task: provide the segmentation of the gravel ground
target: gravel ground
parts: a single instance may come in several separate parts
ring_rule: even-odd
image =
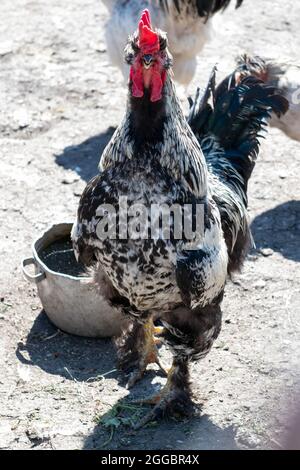
[[[7,449],[161,449],[205,449],[278,448],[282,446],[289,427],[289,418],[298,407],[300,318],[299,314],[300,248],[299,244],[300,194],[297,172],[300,164],[299,143],[290,140],[278,130],[272,129],[263,144],[249,189],[250,211],[257,248],[250,255],[243,271],[228,286],[223,307],[224,319],[223,330],[209,357],[193,366],[192,376],[195,399],[203,408],[194,418],[185,422],[165,421],[136,433],[129,431],[123,416],[114,422],[119,428],[111,428],[108,412],[122,409],[122,399],[128,395],[114,368],[115,352],[110,340],[95,340],[73,337],[58,331],[45,317],[35,288],[22,279],[20,264],[22,257],[30,254],[31,241],[53,222],[73,219],[80,194],[87,180],[96,173],[100,152],[123,115],[126,93],[120,72],[110,66],[103,37],[106,11],[99,0],[45,1],[39,0],[1,0],[0,13],[0,153],[1,274],[0,303],[0,448]],[[235,55],[245,49],[275,56],[286,54],[300,62],[300,3],[292,1],[266,0],[256,3],[245,0],[245,5],[235,13],[232,8],[216,20],[216,33],[199,60],[197,76],[190,90],[206,82],[213,63],[219,62],[220,76],[232,69]],[[161,385],[163,378],[151,371],[131,395],[140,396]],[[130,410],[124,416],[133,416],[141,410]]]

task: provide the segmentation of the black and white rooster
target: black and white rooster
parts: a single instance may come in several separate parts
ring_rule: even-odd
[[[287,109],[287,101],[255,77],[242,78],[235,72],[215,89],[213,73],[204,97],[197,96],[187,123],[178,99],[171,75],[171,59],[165,34],[151,27],[149,13],[145,11],[139,24],[139,29],[130,39],[125,51],[126,59],[130,66],[129,97],[125,116],[103,153],[100,164],[101,173],[88,183],[80,201],[77,220],[72,233],[74,248],[78,258],[91,265],[96,285],[114,307],[120,309],[131,320],[118,343],[119,367],[132,371],[128,385],[132,386],[144,373],[148,363],[159,362],[153,335],[157,335],[170,346],[174,357],[166,385],[158,396],[153,397],[154,408],[142,421],[139,426],[161,413],[177,411],[185,412],[190,404],[189,362],[204,358],[210,350],[221,329],[221,306],[227,275],[241,267],[251,240],[247,214],[247,186],[259,149],[258,136],[273,109],[278,115]],[[120,200],[126,197],[128,208],[136,204],[146,210],[146,221],[152,217],[152,207],[177,205],[185,211],[185,207],[203,207],[203,230],[192,246],[184,235],[179,239],[174,236],[174,218],[170,218],[170,237],[160,231],[151,237],[129,237],[122,226]],[[103,226],[104,215],[103,206],[115,208],[119,231],[116,237],[109,238],[99,237],[99,226]],[[163,327],[154,328],[153,319],[160,317]]]
[[[195,74],[197,62],[196,57],[202,50],[211,34],[212,28],[211,17],[216,13],[223,10],[230,4],[230,0],[114,0],[103,0],[111,13],[105,28],[106,41],[109,55],[112,63],[121,69],[126,80],[128,76],[128,69],[123,59],[123,50],[129,35],[135,28],[142,10],[148,8],[155,24],[162,30],[167,32],[170,50],[174,58],[174,77],[181,84],[187,86]],[[236,7],[240,6],[243,0],[236,0]]]

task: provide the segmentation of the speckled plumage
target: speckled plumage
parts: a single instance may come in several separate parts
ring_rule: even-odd
[[[96,215],[97,207],[103,203],[118,206],[119,196],[127,196],[129,206],[133,204],[142,204],[148,208],[150,218],[150,207],[154,204],[167,204],[171,206],[174,202],[181,205],[187,203],[193,204],[204,202],[201,198],[196,196],[179,182],[173,179],[161,165],[147,153],[138,160],[133,159],[116,163],[104,171],[90,183],[83,194],[78,214],[79,223],[74,234],[75,239],[93,247],[95,256],[120,295],[128,299],[133,308],[133,312],[140,311],[169,310],[182,303],[181,295],[176,278],[176,266],[189,255],[185,254],[183,241],[173,240],[108,240],[102,241],[96,238],[96,224],[99,219]],[[217,261],[219,253],[224,265],[221,285],[224,284],[227,262],[225,245],[221,235],[219,215],[215,205],[211,200],[210,205],[211,213],[208,217],[205,238],[201,247],[207,254],[207,263],[199,267],[199,272],[193,272],[193,276],[201,278],[200,273],[203,267],[210,263],[215,267],[215,261],[211,259],[211,254]],[[203,292],[199,292],[198,298],[192,299],[195,304],[206,303],[215,297],[211,279],[207,285],[203,284]],[[218,278],[221,272],[212,273],[211,269],[212,276]],[[213,237],[215,246],[209,246]]]
[[[179,266],[191,264],[192,276],[199,287],[198,294],[189,297],[189,306],[205,305],[214,299],[224,286],[227,266],[227,252],[221,229],[219,212],[212,198],[207,198],[207,168],[201,149],[184,116],[179,103],[170,77],[168,77],[164,92],[164,103],[163,110],[154,104],[150,104],[161,116],[155,134],[145,135],[142,143],[131,118],[133,112],[140,113],[140,108],[136,109],[137,99],[131,97],[125,118],[103,153],[100,162],[101,173],[87,187],[82,196],[78,214],[78,224],[73,233],[75,243],[84,244],[94,247],[94,255],[101,264],[112,283],[121,296],[127,298],[134,310],[143,311],[169,310],[182,303],[182,296],[177,279]],[[199,252],[204,255],[198,269],[194,268],[198,261],[185,251],[182,240],[134,240],[120,241],[108,240],[104,242],[96,238],[97,209],[100,204],[111,204],[117,207],[120,196],[127,196],[129,205],[140,203],[149,208],[154,204],[204,204],[206,212],[206,224],[204,238],[199,245]],[[147,94],[143,100],[149,100]]]
[[[138,366],[144,372],[147,361],[142,348],[149,349],[149,336],[145,327],[151,318],[160,318],[164,326],[161,337],[172,349],[174,356],[172,372],[168,385],[170,396],[161,403],[176,402],[182,406],[189,399],[188,372],[188,361],[204,358],[221,330],[221,306],[227,274],[240,267],[244,259],[250,236],[247,219],[247,182],[253,169],[258,151],[258,135],[273,106],[281,108],[283,104],[273,88],[266,87],[256,79],[235,80],[235,73],[214,90],[214,73],[203,99],[198,96],[192,108],[189,123],[184,116],[169,71],[170,63],[168,51],[163,54],[167,76],[162,99],[153,103],[150,99],[150,91],[146,89],[142,98],[134,98],[131,93],[131,82],[125,117],[102,154],[99,175],[89,182],[80,200],[77,219],[72,234],[75,252],[86,264],[93,264],[95,283],[107,283],[107,300],[133,320],[118,343],[120,366],[125,368]],[[200,203],[204,209],[203,231],[192,251],[184,237],[176,240],[172,235],[175,228],[170,220],[170,237],[154,235],[146,240],[138,237],[134,239],[98,239],[97,229],[100,219],[97,208],[104,203],[116,208],[120,231],[120,197],[127,197],[128,206],[138,203],[146,207],[149,216],[153,204],[166,204],[170,207],[175,203],[182,207],[186,204],[196,207]],[[128,61],[135,61],[137,37],[133,35],[127,49]],[[166,42],[161,35],[161,48],[166,48]],[[213,109],[207,102],[212,93]]]

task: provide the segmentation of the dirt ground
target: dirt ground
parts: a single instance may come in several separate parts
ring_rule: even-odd
[[[80,194],[87,180],[96,173],[100,153],[123,114],[126,92],[120,72],[110,66],[103,37],[106,11],[99,0],[49,0],[0,0],[0,212],[1,216],[0,363],[0,449],[200,449],[281,448],[289,428],[289,419],[299,407],[297,388],[300,384],[299,359],[300,319],[299,315],[300,255],[300,193],[299,184],[300,144],[290,140],[278,130],[272,129],[262,145],[259,160],[250,184],[249,195],[253,232],[257,247],[250,255],[242,273],[228,284],[224,305],[224,321],[222,333],[208,357],[191,368],[195,401],[202,404],[202,411],[186,422],[165,421],[133,434],[123,417],[110,421],[114,411],[122,410],[129,419],[142,410],[127,410],[120,401],[128,395],[115,369],[115,354],[110,340],[93,340],[70,336],[59,331],[47,320],[34,287],[23,280],[20,268],[21,258],[30,255],[31,241],[53,222],[73,219]],[[300,2],[267,0],[254,2],[245,0],[245,5],[235,13],[232,7],[216,19],[216,32],[200,58],[197,76],[191,87],[192,92],[197,84],[204,85],[214,62],[219,62],[219,77],[232,70],[235,55],[245,49],[273,56],[286,55],[300,61]],[[142,396],[158,388],[164,379],[151,370],[128,398]]]

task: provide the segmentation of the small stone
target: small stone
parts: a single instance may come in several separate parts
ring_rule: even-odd
[[[261,289],[265,287],[266,286],[266,282],[262,280],[258,280],[254,285],[255,288],[257,289]]]
[[[62,180],[62,183],[65,184],[72,184],[76,182],[80,179],[79,176],[75,175],[71,173],[66,175],[65,176]]]
[[[43,441],[49,439],[49,434],[48,432],[33,425],[33,426],[28,427],[27,431],[26,429],[26,434],[30,441]]]
[[[273,255],[274,253],[274,251],[270,248],[263,248],[259,250],[259,253],[263,255],[264,257],[268,257]]]
[[[103,43],[98,44],[92,45],[92,48],[97,52],[101,54],[105,53],[107,50],[106,45]]]
[[[29,126],[31,121],[30,117],[26,109],[19,109],[14,112],[13,117],[14,121],[16,122],[19,129],[23,129]]]
[[[0,47],[0,56],[3,57],[6,55],[11,54],[13,51],[13,46],[12,42],[8,41],[3,41],[5,42],[1,42]]]

